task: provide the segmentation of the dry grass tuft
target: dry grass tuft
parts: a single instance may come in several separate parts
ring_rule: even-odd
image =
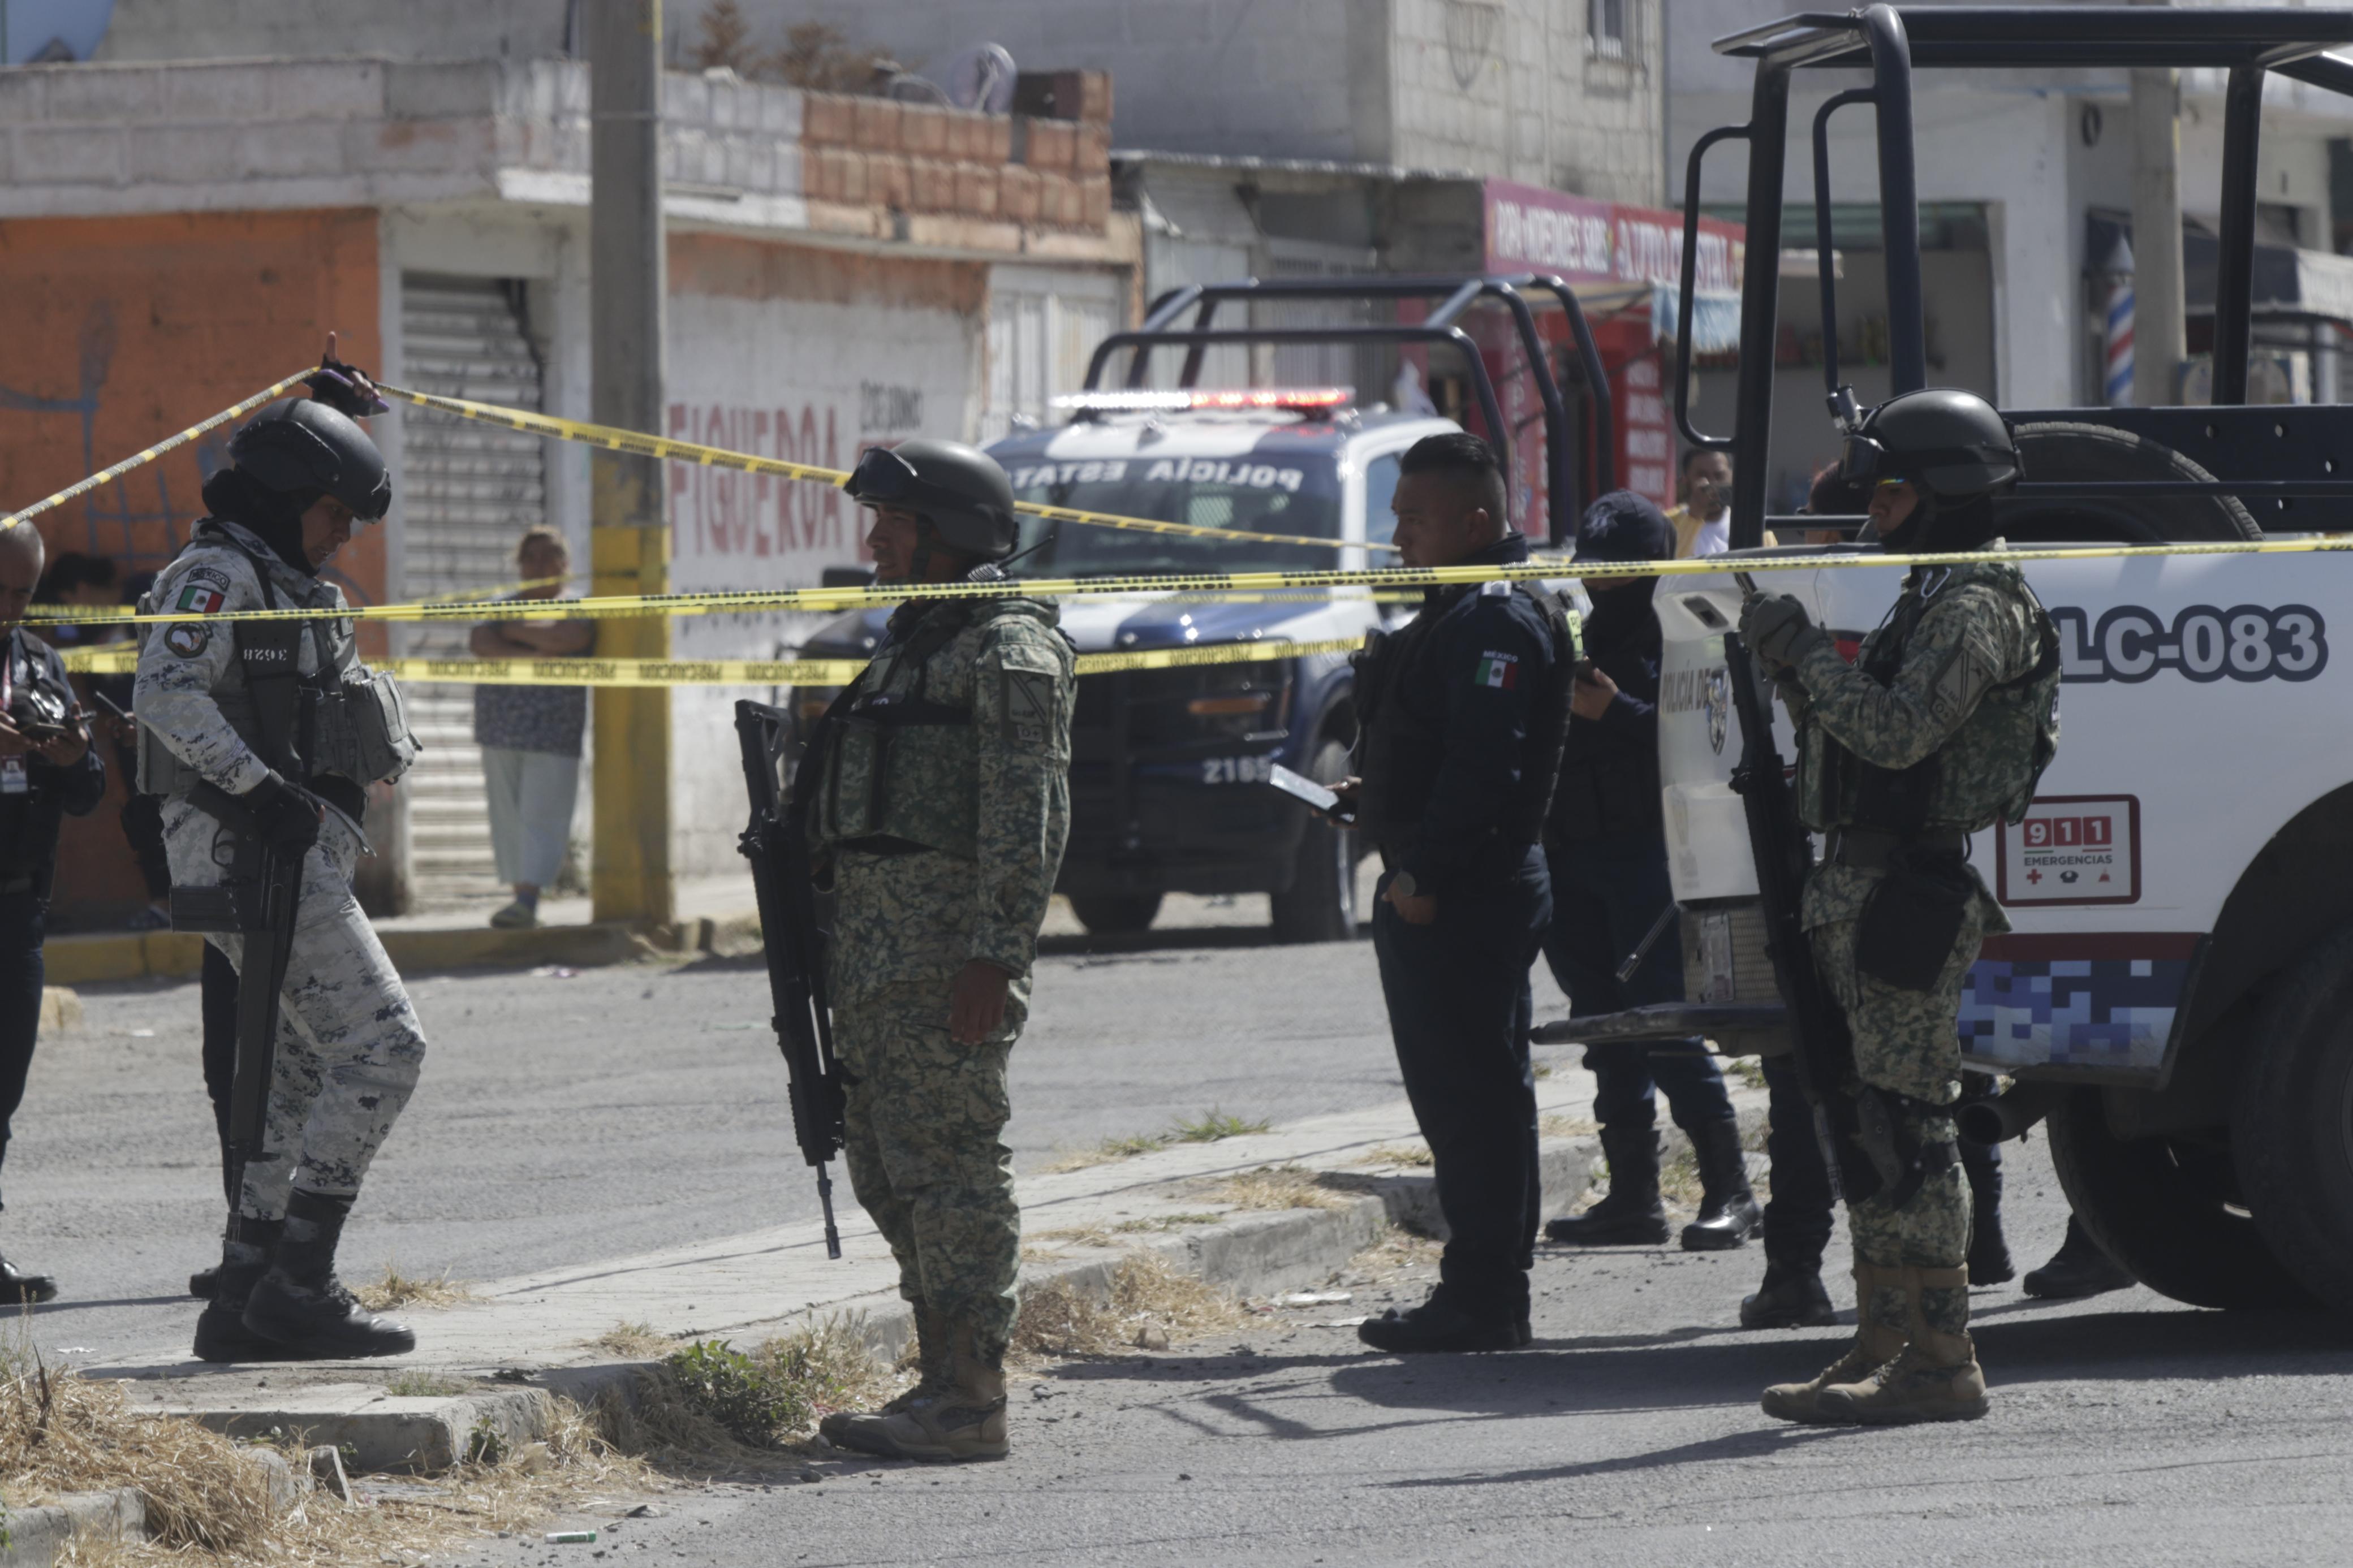
[[[1317,1173],[1294,1164],[1262,1167],[1218,1184],[1205,1194],[1241,1208],[1264,1210],[1342,1208],[1356,1201],[1357,1194],[1333,1189]]]
[[[468,1282],[449,1280],[447,1272],[429,1278],[403,1276],[394,1265],[387,1267],[383,1279],[375,1284],[357,1287],[353,1293],[371,1312],[385,1312],[408,1308],[437,1309],[482,1300]]]
[[[1060,1279],[1025,1291],[1011,1337],[1008,1359],[1016,1364],[1034,1365],[1046,1359],[1112,1355],[1131,1352],[1149,1330],[1158,1330],[1170,1342],[1238,1326],[1247,1320],[1240,1305],[1217,1289],[1181,1272],[1158,1255],[1136,1252],[1122,1262],[1113,1275],[1108,1298],[1088,1295]]]
[[[1371,1166],[1400,1165],[1413,1167],[1429,1167],[1434,1164],[1434,1156],[1424,1143],[1377,1146],[1358,1158],[1357,1163]]]
[[[161,1546],[220,1553],[259,1550],[273,1532],[268,1469],[260,1458],[189,1420],[144,1414],[130,1409],[122,1386],[47,1368],[22,1331],[0,1355],[0,1491],[15,1507],[41,1502],[63,1493],[134,1488],[144,1497],[149,1525]]]
[[[1214,1107],[1191,1121],[1179,1118],[1166,1131],[1105,1140],[1091,1148],[1068,1152],[1041,1168],[1041,1173],[1053,1173],[1081,1170],[1151,1152],[1181,1142],[1212,1142],[1233,1137],[1267,1132],[1271,1127],[1269,1121],[1240,1118]]]
[[[678,1347],[675,1339],[656,1331],[649,1324],[623,1321],[596,1338],[582,1342],[584,1347],[600,1351],[628,1360],[660,1360]]]
[[[835,1411],[871,1408],[896,1394],[902,1381],[871,1352],[861,1321],[838,1315],[740,1352],[723,1342],[702,1342],[672,1352],[662,1363],[658,1379],[681,1405],[728,1440],[712,1452],[734,1448],[755,1453],[793,1447],[823,1416]],[[677,1426],[659,1437],[666,1450],[688,1451],[711,1436],[705,1426]]]
[[[396,1397],[452,1397],[471,1392],[475,1385],[461,1380],[418,1371],[408,1371],[397,1374],[387,1384],[385,1393]]]
[[[1563,1138],[1592,1136],[1599,1131],[1598,1123],[1587,1118],[1574,1118],[1548,1113],[1539,1118],[1539,1132],[1542,1137]]]
[[[22,1340],[0,1349],[0,1489],[13,1505],[35,1504],[61,1493],[132,1488],[142,1493],[153,1540],[123,1543],[83,1532],[58,1560],[79,1568],[184,1568],[190,1563],[272,1563],[273,1568],[344,1568],[348,1565],[420,1563],[460,1549],[491,1531],[523,1530],[589,1499],[655,1489],[660,1479],[645,1464],[623,1455],[578,1405],[556,1400],[547,1436],[502,1458],[467,1463],[431,1488],[408,1487],[349,1506],[327,1492],[311,1492],[281,1514],[271,1508],[269,1469],[261,1455],[184,1418],[142,1414],[129,1407],[122,1386],[47,1368]]]

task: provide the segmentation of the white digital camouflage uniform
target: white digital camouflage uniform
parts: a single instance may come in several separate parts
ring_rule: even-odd
[[[274,1079],[265,1131],[265,1156],[247,1165],[238,1212],[257,1220],[282,1218],[291,1186],[327,1195],[352,1195],[416,1085],[426,1043],[404,985],[351,890],[354,862],[365,847],[357,827],[331,806],[319,840],[305,858],[296,931],[283,993]],[[229,625],[180,622],[152,629],[140,656],[133,706],[141,722],[183,763],[232,795],[254,788],[270,770],[225,718],[216,696],[241,693],[245,684]],[[191,546],[159,577],[150,601],[162,609],[245,610],[265,606],[256,569],[230,537],[268,563],[280,606],[343,608],[341,589],[286,566],[253,534],[235,523],[209,519],[198,524]],[[228,836],[212,817],[181,798],[168,800],[162,817],[174,887],[217,886],[228,857]],[[300,639],[299,672],[317,672],[320,638]],[[242,969],[242,938],[213,933],[207,938]]]

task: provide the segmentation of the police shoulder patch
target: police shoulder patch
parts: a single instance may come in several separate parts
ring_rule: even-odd
[[[172,624],[165,630],[163,640],[166,648],[179,657],[192,658],[202,655],[209,645],[209,629],[200,625],[184,622]]]
[[[1508,597],[1514,590],[1514,583],[1507,579],[1497,579],[1482,584],[1480,590],[1481,595],[1488,597]]]
[[[1474,668],[1473,681],[1474,686],[1511,690],[1516,687],[1519,656],[1496,650],[1482,651]]]

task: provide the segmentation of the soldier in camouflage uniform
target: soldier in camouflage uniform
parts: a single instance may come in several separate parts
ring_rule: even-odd
[[[912,598],[895,612],[870,666],[830,710],[803,762],[795,792],[810,798],[809,839],[834,892],[833,1037],[847,1088],[845,1153],[856,1195],[892,1247],[915,1318],[922,1377],[917,1386],[872,1414],[829,1416],[823,1429],[836,1443],[888,1457],[960,1459],[1000,1457],[1008,1451],[1003,1360],[1015,1313],[1019,1231],[1005,1127],[1008,1056],[1026,1018],[1036,942],[1067,839],[1074,658],[1050,605],[1009,594],[1002,597]],[[866,452],[847,488],[877,515],[869,536],[881,584],[995,580],[1016,539],[1012,489],[1001,467],[976,447],[914,439]]]
[[[1985,936],[2010,927],[1966,856],[1969,835],[2001,820],[2019,822],[2057,742],[2058,641],[2049,618],[2012,564],[1958,563],[1914,569],[1892,611],[1851,666],[1793,597],[1756,595],[1743,610],[1741,635],[1778,680],[1799,731],[1799,806],[1808,827],[1827,834],[1825,858],[1806,884],[1802,910],[1819,970],[1851,1026],[1857,1083],[1846,1086],[1866,1111],[1884,1111],[1904,1176],[1849,1203],[1860,1325],[1854,1347],[1812,1381],[1767,1390],[1766,1412],[1793,1421],[1883,1424],[1978,1417],[1987,1410],[1985,1385],[1967,1329],[1970,1195],[1956,1151],[1952,1106],[1960,1095],[1959,991]],[[1926,390],[1882,404],[1849,441],[1848,466],[1875,482],[1871,509],[1882,542],[1894,552],[1939,552],[1982,549],[1993,535],[1992,500],[2020,476],[2014,444],[1999,415],[1978,397]]]
[[[259,846],[202,807],[199,784],[232,795],[270,843],[304,857],[293,940],[282,999],[262,1151],[245,1163],[223,1257],[195,1335],[195,1353],[214,1362],[393,1354],[415,1348],[411,1331],[360,1308],[332,1272],[340,1235],[366,1169],[416,1085],[426,1044],[406,993],[351,889],[368,784],[397,777],[417,752],[389,676],[373,675],[358,660],[350,620],[321,619],[231,623],[184,620],[145,629],[135,687],[142,791],[166,796],[162,818],[174,889],[201,890],[248,877]],[[232,464],[205,484],[208,515],[142,604],[142,610],[208,614],[269,608],[343,609],[342,591],[318,575],[358,523],[382,517],[391,491],[381,455],[346,412],[371,412],[349,379],[325,379],[337,402],[291,398],[270,405],[231,441]],[[210,939],[243,973],[248,937],[207,927]]]

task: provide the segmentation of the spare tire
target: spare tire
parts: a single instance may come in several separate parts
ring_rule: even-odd
[[[2039,500],[2028,497],[2002,503],[1998,513],[2000,532],[2011,542],[2211,542],[2261,539],[2263,532],[2245,506],[2234,497],[2189,495],[2133,496],[2125,491],[2113,500],[2098,498]],[[2029,482],[2091,483],[2172,479],[2213,483],[2216,476],[2172,448],[2126,430],[2081,422],[2046,421],[2015,426],[2022,478]]]

